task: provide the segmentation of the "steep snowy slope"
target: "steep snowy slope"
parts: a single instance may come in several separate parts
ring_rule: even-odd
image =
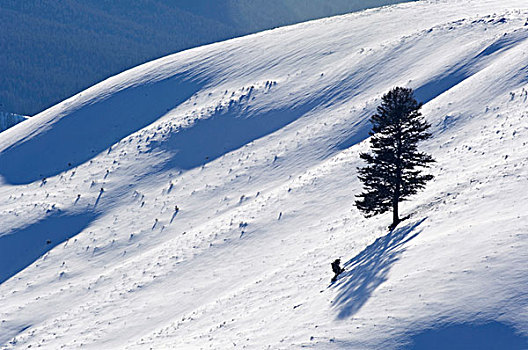
[[[528,243],[527,184],[528,86],[528,4],[520,0],[457,1],[445,0],[405,4],[286,27],[175,54],[119,74],[0,134],[0,223],[0,342],[6,349],[31,347],[112,349],[117,348],[214,348],[288,349],[305,347],[366,349],[417,348],[526,348],[528,331]],[[413,87],[424,104],[423,113],[433,125],[434,138],[422,146],[437,159],[434,182],[401,209],[412,217],[389,234],[390,214],[365,220],[353,206],[354,197],[362,188],[356,177],[360,152],[367,150],[368,120],[383,93],[397,85]],[[339,256],[345,262],[346,274],[330,287],[330,262]]]

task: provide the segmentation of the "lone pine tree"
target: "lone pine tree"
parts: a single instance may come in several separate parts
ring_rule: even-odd
[[[356,207],[368,217],[383,213],[392,208],[393,216],[392,228],[396,227],[400,221],[398,209],[399,202],[414,194],[419,190],[424,188],[426,183],[434,177],[432,175],[422,174],[421,168],[427,168],[434,160],[430,155],[418,151],[417,146],[418,142],[429,138],[433,136],[427,131],[430,126],[424,119],[420,112],[421,104],[416,101],[413,96],[413,90],[409,88],[396,87],[383,96],[381,104],[377,108],[377,113],[371,117],[372,128],[370,141],[372,154],[368,153],[360,153],[360,158],[367,162],[367,166],[358,169],[358,177],[363,182],[364,192],[357,196]]]

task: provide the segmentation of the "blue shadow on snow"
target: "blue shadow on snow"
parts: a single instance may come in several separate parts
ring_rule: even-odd
[[[449,90],[460,83],[466,79],[471,75],[467,67],[463,66],[453,70],[446,75],[435,79],[417,88],[414,93],[414,97],[419,101],[425,104],[429,102],[437,97],[443,93]]]
[[[8,232],[0,232],[0,283],[4,282],[31,264],[54,247],[76,235],[88,226],[99,214],[93,212],[74,214],[69,214],[58,211],[41,220],[25,227]]]
[[[0,153],[0,175],[4,177],[6,182],[14,185],[31,183],[44,177],[51,177],[84,163],[129,135],[149,125],[186,100],[201,88],[204,82],[199,83],[191,80],[183,74],[179,74],[167,79],[153,83],[129,87],[100,100],[90,101],[91,105],[80,106],[79,110],[67,111],[68,115],[56,121],[48,130],[13,145]]]
[[[486,47],[478,54],[466,62],[455,67],[425,84],[415,89],[415,98],[425,104],[449,90],[471,76],[477,71],[481,69],[478,65],[485,59],[493,54],[501,52],[510,48],[526,37],[526,32],[519,32],[508,35],[504,35]]]
[[[402,349],[415,350],[442,350],[446,349],[455,350],[469,350],[473,349],[484,350],[524,350],[528,349],[528,338],[522,336],[516,333],[512,327],[498,322],[493,321],[488,323],[480,324],[456,324],[446,325],[436,329],[428,329],[418,334],[411,337],[412,343]]]
[[[343,319],[354,315],[363,306],[373,293],[381,284],[387,280],[387,276],[392,266],[400,257],[405,250],[404,245],[417,236],[422,231],[417,231],[418,226],[425,221],[425,218],[416,222],[397,228],[386,235],[377,239],[356,256],[344,264],[345,271],[334,286],[340,291],[333,303],[334,307],[338,310],[338,318]]]
[[[257,111],[247,110],[244,104],[231,105],[228,109],[215,111],[209,118],[197,120],[191,127],[181,129],[171,134],[168,139],[161,142],[154,141],[150,145],[150,150],[161,150],[171,155],[169,160],[163,164],[163,169],[178,169],[187,170],[195,168],[210,162],[255,140],[270,134],[290,124],[321,104],[325,103],[324,98],[319,98],[290,109],[274,109],[263,111]]]

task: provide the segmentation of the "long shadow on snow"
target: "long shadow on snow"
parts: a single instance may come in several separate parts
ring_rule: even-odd
[[[501,37],[486,47],[476,55],[465,62],[459,64],[444,72],[440,75],[432,78],[430,81],[415,89],[415,98],[424,104],[429,102],[462,82],[483,68],[481,65],[487,58],[495,54],[502,52],[511,48],[521,41],[528,37],[528,30],[520,30]]]
[[[200,89],[204,82],[199,83],[192,80],[183,73],[161,81],[126,88],[109,96],[94,100],[74,111],[69,111],[67,115],[59,120],[47,130],[12,146],[0,153],[0,173],[9,184],[27,184],[43,178],[54,176],[68,169],[79,165],[87,161],[127,136],[151,124],[169,111],[182,103]]]
[[[227,153],[237,149],[257,139],[261,138],[278,130],[297,120],[308,112],[326,102],[326,98],[315,98],[309,102],[292,108],[285,108],[262,111],[255,111],[249,110],[242,104],[232,105],[226,110],[216,110],[212,116],[206,119],[197,120],[191,127],[181,129],[173,133],[163,142],[153,142],[149,145],[151,150],[161,150],[171,155],[169,159],[163,165],[164,169],[178,169],[187,170],[198,167],[216,159]]]
[[[25,268],[54,247],[79,233],[98,217],[98,213],[92,211],[83,213],[71,214],[60,211],[57,211],[43,219],[20,229],[16,229],[9,232],[0,232],[0,283],[4,282]]]
[[[392,266],[400,257],[405,250],[404,245],[417,236],[422,231],[416,231],[417,227],[425,220],[425,218],[416,222],[396,229],[390,232],[385,236],[379,238],[355,257],[347,262],[344,266],[346,270],[340,278],[335,286],[340,291],[334,302],[334,307],[339,309],[338,318],[343,319],[352,316],[362,307],[372,294],[381,284],[387,280],[387,276]]]
[[[522,30],[515,33],[501,37],[486,47],[475,56],[465,61],[450,68],[438,75],[433,77],[422,85],[415,88],[415,98],[424,104],[428,103],[473,75],[476,72],[481,69],[480,64],[489,57],[513,47],[518,42],[528,37],[528,31]],[[347,98],[351,91],[353,92],[360,90],[362,85],[366,84],[375,77],[378,71],[388,70],[390,65],[386,62],[374,62],[376,69],[372,68],[368,70],[369,74],[362,74],[358,72],[351,74],[336,86],[340,86],[340,88],[327,94],[335,100],[341,100]],[[336,148],[340,150],[348,148],[368,138],[371,130],[371,126],[369,122],[370,116],[376,113],[376,105],[369,108],[365,108],[361,111],[357,120],[345,133],[343,138],[336,144]]]
[[[417,88],[414,95],[417,100],[425,104],[429,102],[445,92],[449,90],[471,76],[468,67],[463,66],[454,69],[446,73],[446,75],[439,77]]]
[[[425,330],[418,334],[411,337],[411,344],[401,348],[412,350],[441,350],[445,349],[458,350],[474,349],[485,350],[500,350],[504,349],[515,350],[524,350],[528,349],[528,338],[517,334],[513,328],[507,325],[494,321],[489,323],[477,324],[454,324],[439,326],[438,328]]]

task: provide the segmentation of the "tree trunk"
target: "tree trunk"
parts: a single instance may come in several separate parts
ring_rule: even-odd
[[[397,181],[396,184],[393,196],[393,221],[390,227],[393,229],[398,225],[400,221],[399,216],[399,208],[398,208],[400,197],[400,182],[401,174],[398,167]]]
[[[397,197],[395,194],[393,201],[393,221],[391,227],[392,229],[396,227],[399,223],[400,222],[399,215],[398,205],[399,199],[399,194]]]
[[[396,181],[393,196],[393,221],[391,226],[391,230],[395,228],[400,222],[399,215],[398,205],[400,198],[400,190],[402,175],[402,163],[401,158],[402,150],[402,146],[401,125],[398,129],[396,138],[397,140],[395,154],[396,152]]]

